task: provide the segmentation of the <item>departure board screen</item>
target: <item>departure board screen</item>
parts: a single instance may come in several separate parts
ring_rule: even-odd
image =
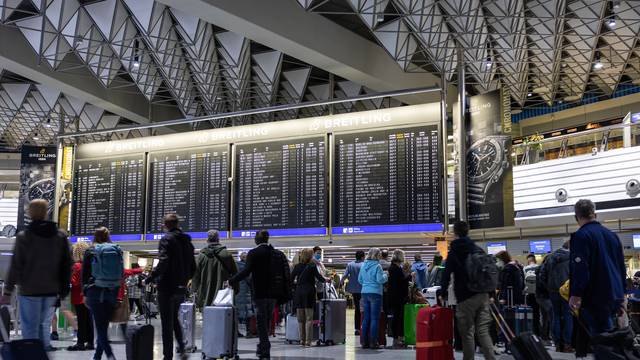
[[[227,237],[228,219],[229,189],[228,185],[229,167],[228,146],[221,146],[208,148],[169,152],[149,153],[149,195],[147,203],[147,240],[153,240],[162,236],[162,221],[164,216],[169,213],[175,213],[180,217],[182,229],[196,238],[206,238],[206,231],[213,229],[220,230],[223,237]]]
[[[334,212],[334,224],[332,234],[347,234],[389,232],[441,231],[441,197],[438,126],[425,126],[411,128],[386,130],[339,135],[335,135]]]
[[[242,145],[236,147],[234,230],[233,237],[253,237],[258,229],[269,229],[272,236],[315,235],[326,235],[327,220],[326,153],[324,136],[302,139]]]
[[[75,167],[72,233],[77,236],[84,236],[81,240],[90,240],[95,228],[99,226],[106,226],[112,234],[112,240],[140,240],[143,229],[144,186],[145,170],[144,157],[142,155],[92,160],[78,160]],[[127,236],[122,234],[133,234],[133,236]],[[74,237],[72,240],[79,240]]]

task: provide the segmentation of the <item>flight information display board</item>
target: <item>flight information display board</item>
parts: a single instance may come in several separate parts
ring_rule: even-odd
[[[149,188],[147,206],[147,233],[144,237],[148,240],[159,239],[162,235],[162,221],[164,216],[169,213],[176,213],[181,219],[180,227],[194,238],[206,238],[206,232],[212,229],[219,230],[222,237],[227,237],[229,197],[228,177],[229,173],[229,152],[227,146],[168,152],[149,153]]]
[[[236,146],[235,185],[235,203],[233,227],[233,237],[254,237],[257,230],[268,229],[273,236],[326,235],[327,220],[326,153],[324,136],[302,139],[241,145]]]
[[[101,226],[107,227],[111,231],[113,241],[140,240],[143,229],[144,186],[145,170],[144,155],[138,155],[106,159],[86,160],[78,160],[75,166],[72,235],[72,241],[90,241],[96,227]]]
[[[334,213],[334,223],[332,229],[333,235],[343,235],[363,233],[442,231],[441,217],[442,209],[440,176],[439,143],[438,126],[424,126],[408,128],[336,135],[335,144],[334,191],[333,195]]]

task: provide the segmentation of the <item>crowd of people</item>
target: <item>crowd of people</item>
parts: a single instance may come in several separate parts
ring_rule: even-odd
[[[214,230],[208,232],[207,244],[196,257],[190,236],[180,229],[178,216],[170,213],[164,217],[165,233],[158,245],[158,262],[155,268],[142,269],[136,264],[125,270],[122,249],[111,242],[109,230],[103,227],[95,229],[93,244],[77,243],[70,249],[66,234],[46,218],[48,203],[42,199],[29,203],[30,226],[18,234],[10,269],[1,303],[8,304],[15,287],[19,286],[20,317],[23,338],[40,339],[47,351],[52,351],[49,330],[56,302],[69,296],[77,319],[77,341],[68,351],[95,351],[93,359],[115,359],[108,337],[108,326],[121,311],[127,314],[121,321],[125,324],[135,307],[140,315],[145,313],[144,290],[151,283],[157,288],[157,301],[160,315],[164,359],[173,359],[175,339],[179,356],[186,357],[184,337],[178,321],[179,308],[189,293],[194,294],[196,308],[210,306],[219,291],[229,285],[235,292],[235,304],[240,322],[239,335],[259,337],[256,354],[261,360],[270,358],[270,335],[276,309],[289,303],[297,317],[301,346],[311,346],[314,339],[314,311],[317,300],[327,297],[331,288],[343,288],[353,300],[355,335],[360,335],[362,348],[380,349],[379,332],[387,332],[393,339],[392,348],[405,348],[404,334],[405,304],[410,303],[411,288],[424,289],[436,284],[440,285],[439,300],[446,303],[450,296],[455,296],[455,317],[465,359],[473,359],[478,345],[486,360],[495,359],[494,345],[499,341],[490,309],[492,301],[503,308],[530,306],[532,310],[532,332],[550,344],[552,340],[558,352],[575,352],[577,357],[587,356],[591,336],[613,329],[622,309],[626,307],[626,271],[621,244],[617,236],[596,221],[595,206],[590,200],[580,200],[574,207],[579,228],[561,248],[546,256],[539,265],[535,254],[527,255],[527,263],[522,265],[505,250],[495,254],[496,283],[490,290],[477,283],[477,274],[469,273],[474,261],[486,259],[486,253],[469,238],[469,226],[464,222],[456,222],[453,228],[454,238],[445,261],[438,255],[431,264],[424,263],[418,253],[410,264],[403,250],[372,249],[355,252],[355,260],[348,264],[342,277],[324,266],[320,246],[300,250],[293,262],[270,244],[268,231],[259,231],[255,238],[256,247],[234,259],[233,255],[220,241],[219,233]],[[594,346],[596,358],[607,358]],[[391,321],[388,330],[385,324],[387,317]]]

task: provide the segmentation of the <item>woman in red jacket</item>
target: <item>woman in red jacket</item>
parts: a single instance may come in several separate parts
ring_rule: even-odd
[[[76,313],[78,323],[77,340],[76,344],[67,348],[68,351],[77,351],[94,350],[94,343],[93,322],[89,310],[84,303],[84,298],[82,290],[82,262],[85,251],[89,248],[89,244],[84,242],[78,242],[73,247],[73,257],[74,263],[72,268],[71,285],[71,301]]]

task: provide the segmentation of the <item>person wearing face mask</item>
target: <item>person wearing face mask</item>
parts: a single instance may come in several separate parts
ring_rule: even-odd
[[[313,249],[313,256],[312,260],[315,264],[319,273],[323,276],[327,276],[328,274],[326,269],[322,261],[322,248],[316,245]],[[318,300],[323,299],[325,295],[325,289],[326,283],[318,281],[316,284],[316,294]]]
[[[495,256],[497,260],[497,264],[500,269],[499,280],[499,299],[501,304],[505,304],[511,306],[521,305],[524,304],[524,276],[520,268],[507,251],[500,251]]]

